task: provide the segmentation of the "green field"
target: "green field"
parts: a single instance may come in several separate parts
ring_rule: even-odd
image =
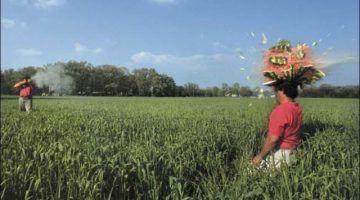
[[[1,104],[1,199],[191,199],[359,199],[359,99],[298,99],[303,109],[303,125],[302,136],[304,141],[298,149],[296,164],[277,171],[266,172],[249,169],[250,159],[259,151],[266,132],[269,113],[276,104],[274,99],[227,98],[160,98],[78,97],[34,97],[34,111],[28,114],[18,111],[16,97],[2,97]]]

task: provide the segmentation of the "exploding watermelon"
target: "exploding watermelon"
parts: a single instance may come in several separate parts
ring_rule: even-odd
[[[279,81],[287,80],[298,84],[301,86],[304,84],[311,84],[323,78],[325,75],[323,72],[316,68],[316,64],[311,54],[311,49],[307,45],[303,44],[299,44],[295,47],[292,47],[290,41],[286,40],[280,40],[277,45],[270,48],[264,52],[264,64],[263,73],[267,81],[263,84],[269,86],[274,84]]]

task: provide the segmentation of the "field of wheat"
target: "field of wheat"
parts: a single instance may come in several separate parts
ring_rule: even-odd
[[[359,199],[359,99],[297,99],[303,109],[302,143],[296,153],[297,160],[294,165],[285,167],[280,170],[264,171],[252,169],[249,164],[252,157],[259,152],[266,133],[269,114],[276,104],[274,99],[229,98],[153,98],[83,97],[35,97],[33,102],[34,110],[30,114],[18,111],[17,97],[1,97],[1,199],[194,199]]]

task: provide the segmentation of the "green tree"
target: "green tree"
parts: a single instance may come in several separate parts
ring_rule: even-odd
[[[253,91],[247,86],[243,87],[240,87],[239,94],[244,97],[249,97],[253,95]]]
[[[200,89],[198,85],[194,83],[189,82],[184,85],[185,93],[186,96],[197,96],[199,95],[199,91]]]
[[[230,88],[228,84],[226,83],[222,83],[222,89],[221,87],[222,91],[222,96],[225,96],[230,94]]]
[[[158,75],[155,69],[142,68],[140,69],[135,69],[133,75],[134,73],[134,75],[139,97],[140,96],[151,96],[152,94],[152,87],[153,79]]]
[[[74,81],[74,85],[73,94],[83,94],[88,93],[93,89],[89,87],[91,78],[90,75],[91,75],[91,71],[92,65],[86,62],[70,61],[66,63],[65,62],[64,67],[66,74],[72,77]]]
[[[184,86],[176,86],[176,92],[175,96],[183,97],[186,96],[185,91],[185,90]]]
[[[175,82],[172,77],[170,77],[166,75],[158,75],[154,77],[153,76],[152,84],[152,88],[151,86],[153,96],[174,96],[175,94],[176,86]]]
[[[10,68],[10,69],[3,70],[5,71],[3,73],[1,70],[1,94],[16,94],[18,90],[17,88],[13,88],[13,86],[16,82],[21,80],[22,76],[21,73]]]
[[[240,92],[240,84],[236,82],[232,85],[231,89],[231,93],[236,95],[239,96]]]
[[[105,65],[98,66],[102,72],[102,74],[104,82],[104,89],[107,95],[113,95],[111,96],[118,95],[120,91],[120,86],[119,88],[120,81],[122,78],[123,74],[120,69],[113,65],[107,65],[109,64]]]

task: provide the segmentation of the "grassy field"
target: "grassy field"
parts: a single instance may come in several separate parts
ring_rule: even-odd
[[[250,160],[259,151],[266,132],[269,113],[276,104],[274,99],[225,98],[134,98],[98,97],[67,97],[34,97],[34,111],[28,114],[18,111],[16,97],[1,97],[1,199],[191,199],[359,199],[359,99],[298,99],[303,109],[303,123],[302,136],[304,141],[297,151],[297,161],[295,165],[276,171],[266,172],[248,169]]]

